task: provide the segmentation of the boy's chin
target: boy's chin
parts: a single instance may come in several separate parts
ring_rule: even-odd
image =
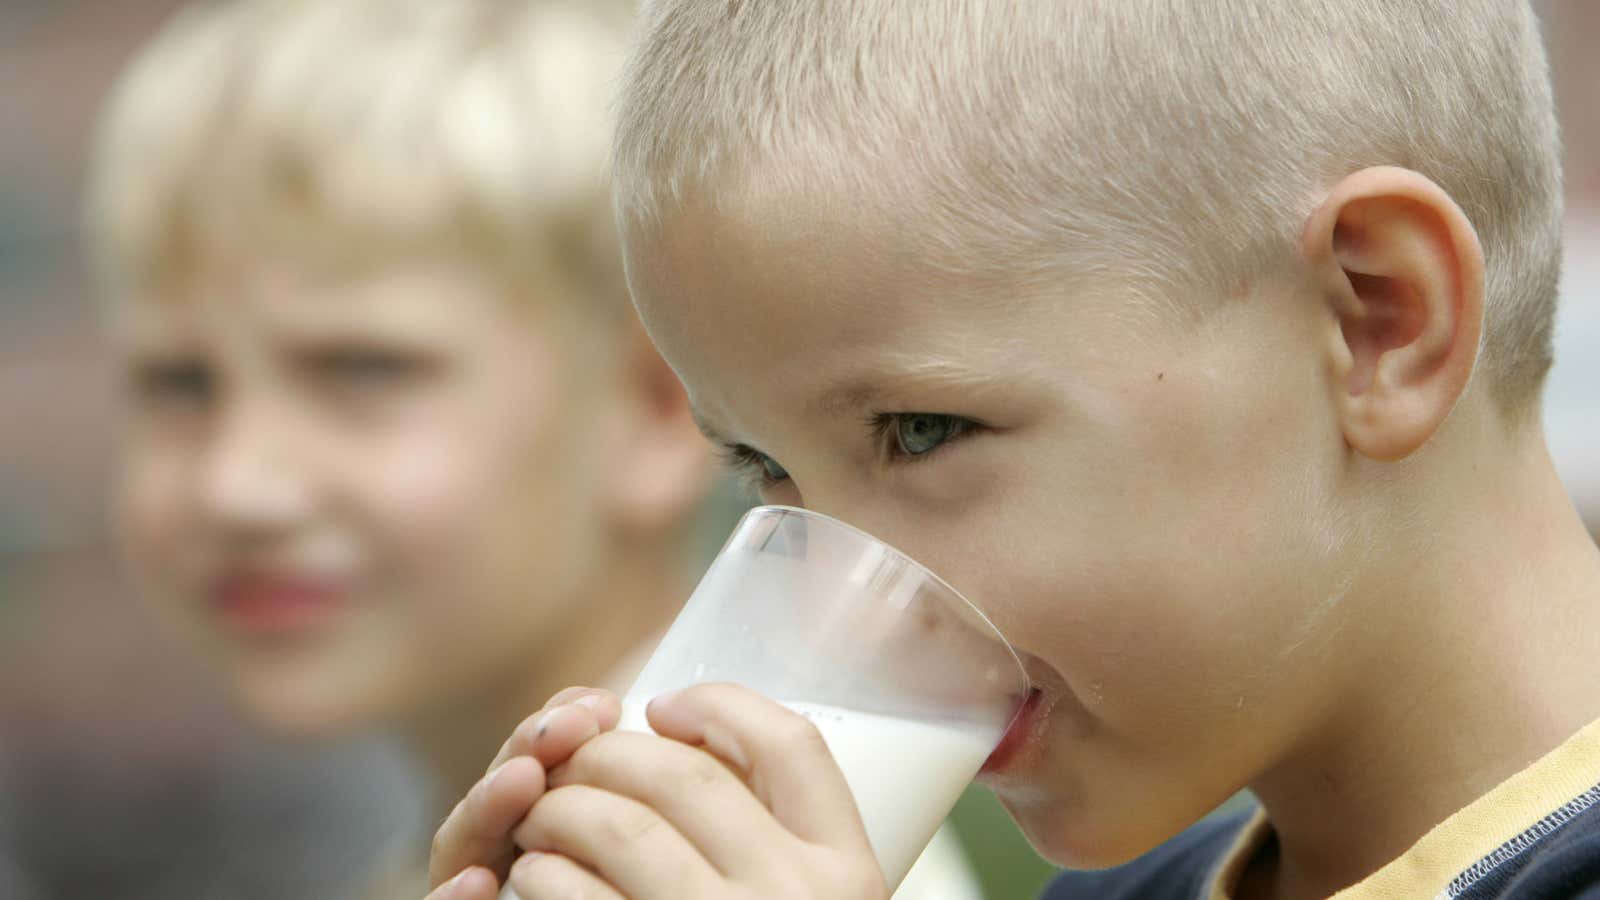
[[[302,669],[252,666],[245,669],[238,667],[229,672],[229,695],[243,718],[262,730],[281,737],[299,740],[331,739],[383,725],[392,718],[380,693],[332,676],[331,672]]]
[[[1189,823],[1181,820],[1164,826],[1147,821],[1135,821],[1129,809],[1090,809],[1079,805],[1066,810],[1054,803],[1019,809],[1007,803],[1007,807],[1036,852],[1049,861],[1065,868],[1084,870],[1106,869],[1125,864],[1154,849],[1184,829]]]

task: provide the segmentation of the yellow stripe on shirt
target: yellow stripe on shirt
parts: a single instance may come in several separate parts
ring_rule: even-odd
[[[1333,896],[1332,900],[1392,900],[1396,898],[1441,898],[1457,876],[1600,783],[1600,720],[1585,727],[1561,745],[1430,830],[1406,852],[1365,879]],[[1264,813],[1258,812],[1237,838],[1212,875],[1207,900],[1231,900],[1235,886],[1251,858],[1271,836],[1271,827]]]

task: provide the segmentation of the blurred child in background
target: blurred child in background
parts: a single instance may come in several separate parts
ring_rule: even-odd
[[[118,523],[129,565],[154,607],[221,671],[226,687],[250,716],[274,731],[318,738],[376,726],[397,728],[437,777],[440,798],[464,794],[509,729],[559,686],[576,682],[624,685],[686,593],[687,536],[709,480],[709,449],[691,421],[682,389],[639,329],[627,301],[606,183],[607,96],[626,32],[628,5],[608,0],[301,0],[197,5],[178,17],[129,72],[103,128],[92,208],[94,237],[130,390],[121,459]],[[398,867],[373,892],[385,896],[421,895],[421,873]]]
[[[94,234],[130,388],[121,459],[118,522],[130,566],[154,606],[217,666],[229,691],[252,717],[273,730],[318,738],[376,725],[396,727],[427,761],[446,796],[471,783],[511,722],[577,673],[610,682],[635,648],[665,626],[685,588],[686,535],[707,481],[706,449],[689,420],[680,388],[634,325],[619,272],[604,179],[606,89],[627,23],[624,3],[354,2],[198,5],[179,17],[133,67],[114,102],[102,137],[93,205]]]

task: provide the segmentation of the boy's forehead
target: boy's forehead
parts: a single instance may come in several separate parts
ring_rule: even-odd
[[[140,292],[119,302],[112,313],[119,328],[130,335],[188,330],[195,331],[240,325],[283,333],[336,336],[378,335],[395,330],[433,333],[450,330],[477,315],[507,307],[499,288],[472,267],[447,258],[421,259],[338,272],[282,260],[264,259],[253,265],[203,265],[158,290]]]
[[[633,292],[648,330],[688,388],[709,431],[717,432],[736,410],[771,406],[781,395],[785,414],[816,414],[863,408],[896,393],[929,392],[959,385],[966,389],[996,388],[1010,374],[1037,367],[1037,362],[1013,351],[1026,335],[1062,313],[1056,304],[990,278],[961,277],[929,263],[901,224],[868,210],[859,215],[840,214],[837,201],[797,198],[792,204],[745,204],[732,208],[685,207],[651,228],[630,227],[626,242]]]
[[[671,356],[679,345],[709,341],[754,347],[839,329],[875,329],[891,310],[891,301],[900,286],[894,254],[871,230],[861,229],[860,240],[880,244],[864,255],[837,231],[820,227],[821,218],[804,209],[733,209],[696,204],[681,209],[649,229],[629,228],[626,241],[631,286],[640,312],[653,336]]]
[[[718,317],[737,316],[778,329],[821,328],[834,324],[854,332],[863,327],[911,328],[932,331],[945,324],[976,324],[983,307],[1003,307],[1020,316],[1019,289],[1002,276],[961,269],[930,253],[918,218],[836,189],[804,191],[768,187],[760,190],[719,191],[716,202],[690,201],[649,225],[633,223],[623,229],[631,285],[650,326],[669,329],[714,309]],[[741,301],[722,309],[717,301],[735,298]]]

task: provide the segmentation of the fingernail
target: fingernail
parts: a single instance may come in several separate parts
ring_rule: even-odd
[[[462,885],[466,877],[470,874],[471,869],[460,872],[444,884],[444,896],[447,898],[456,896]]]
[[[543,737],[548,731],[554,722],[568,707],[564,705],[553,708],[543,713],[538,721],[536,732],[536,740]]]
[[[574,701],[574,705],[580,706],[592,711],[598,711],[602,702],[602,695],[590,694],[578,698]]]
[[[489,791],[500,776],[510,759],[495,766],[488,774],[483,782],[483,791]]]
[[[647,703],[647,708],[672,704],[682,692],[681,689],[666,692],[659,694]]]

